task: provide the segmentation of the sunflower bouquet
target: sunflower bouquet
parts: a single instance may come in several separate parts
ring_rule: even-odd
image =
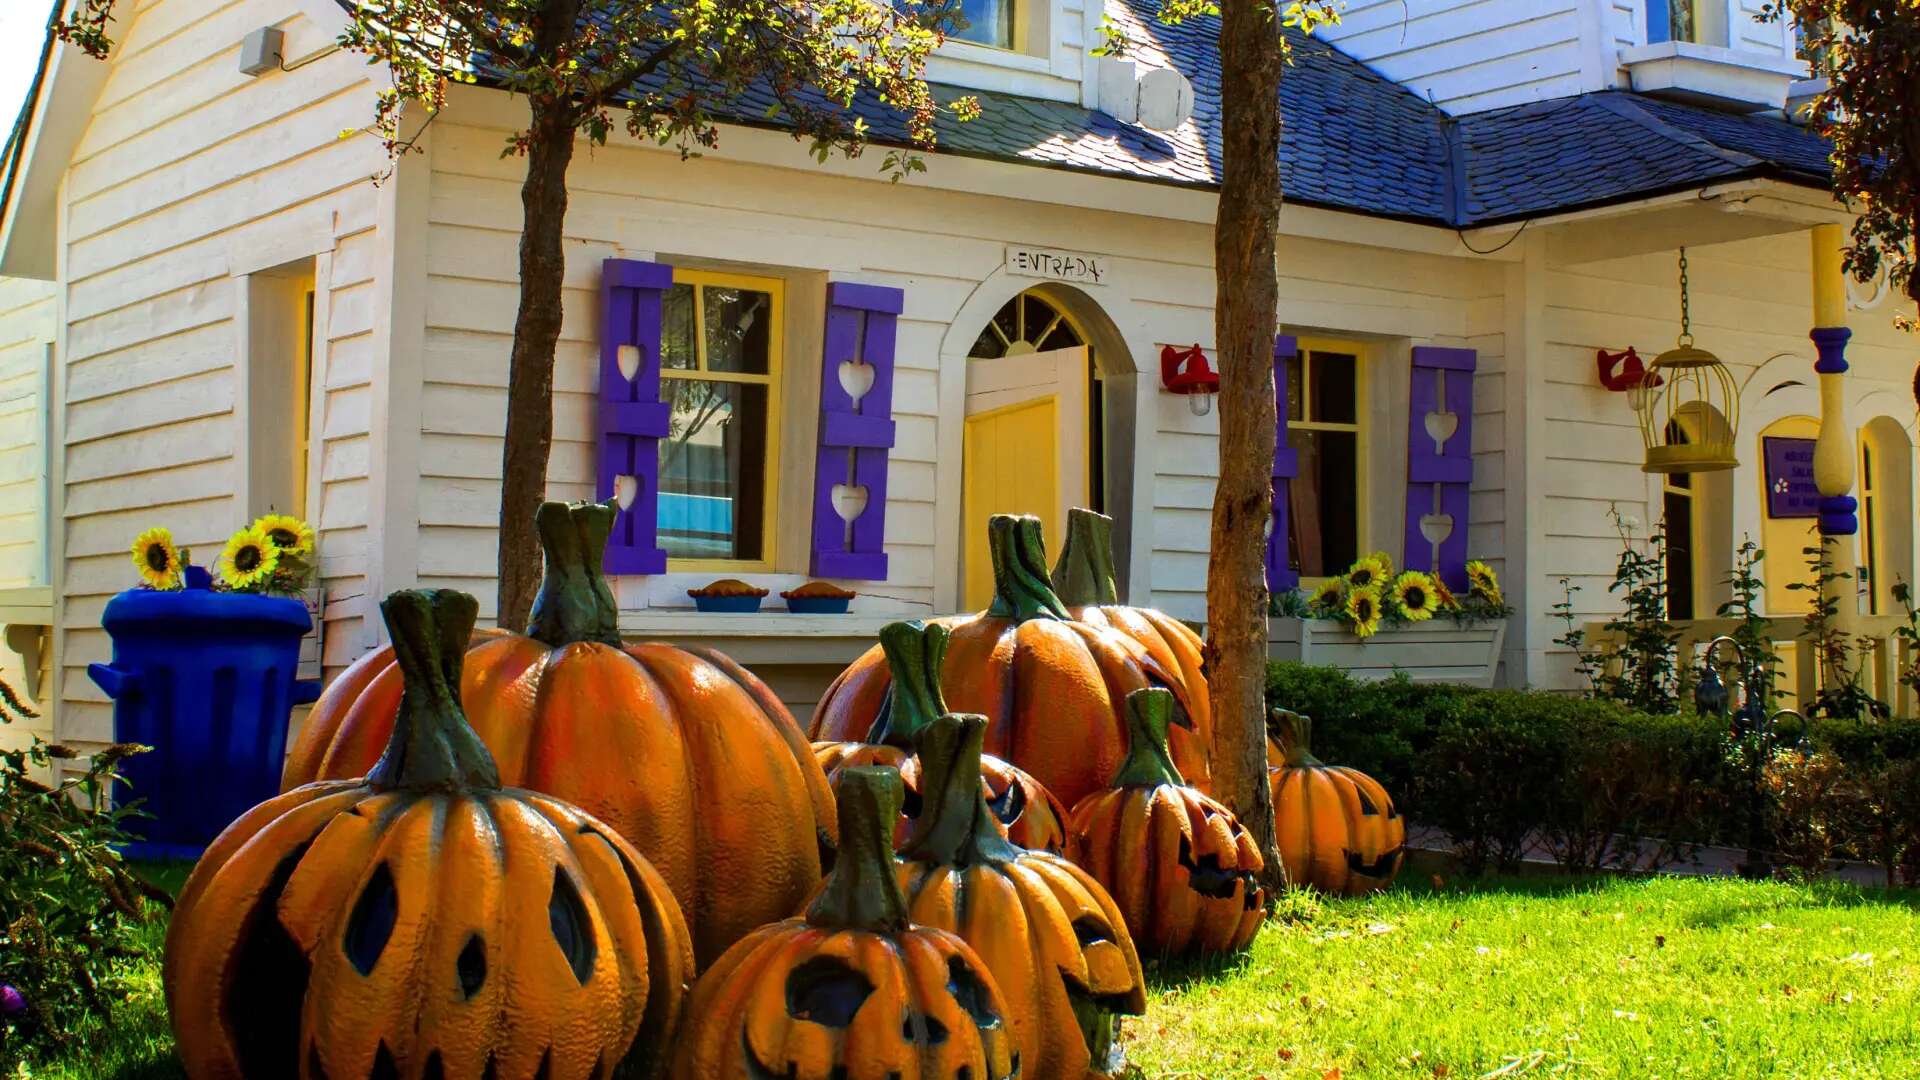
[[[1465,598],[1455,594],[1439,577],[1416,569],[1395,573],[1391,557],[1379,551],[1357,559],[1344,575],[1323,579],[1308,593],[1291,592],[1275,598],[1274,614],[1337,621],[1361,639],[1372,637],[1384,626],[1403,626],[1446,616],[1460,623],[1509,616],[1495,571],[1478,559],[1468,563],[1469,590]]]
[[[215,587],[222,591],[250,593],[297,594],[307,590],[314,573],[314,532],[308,524],[292,516],[268,513],[228,537],[215,568]],[[132,545],[132,557],[144,588],[173,591],[183,587],[186,568],[191,565],[190,552],[176,545],[168,528],[156,527],[143,531]]]

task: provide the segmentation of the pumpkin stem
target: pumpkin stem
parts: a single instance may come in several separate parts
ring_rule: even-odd
[[[1168,731],[1175,705],[1174,695],[1166,689],[1149,686],[1127,694],[1126,705],[1129,740],[1128,754],[1114,778],[1111,787],[1150,787],[1169,784],[1184,786],[1184,779],[1171,759],[1168,748]]]
[[[1268,733],[1278,741],[1285,755],[1284,764],[1287,768],[1317,767],[1322,764],[1310,751],[1311,719],[1306,715],[1277,707],[1270,710],[1268,721]]]
[[[1112,518],[1090,509],[1076,507],[1069,511],[1067,532],[1059,558],[1052,571],[1051,584],[1063,603],[1070,607],[1119,604],[1112,544]]]
[[[894,935],[909,928],[907,903],[896,876],[893,831],[904,797],[904,786],[898,772],[888,767],[862,766],[842,769],[835,782],[840,843],[834,869],[804,915],[808,924],[825,929],[851,929]]]
[[[995,582],[995,596],[987,614],[1021,623],[1038,617],[1068,621],[1071,617],[1051,587],[1046,567],[1042,524],[1039,518],[1029,515],[993,515],[989,522],[989,547]]]
[[[911,834],[900,855],[924,863],[963,868],[978,863],[1006,863],[1018,857],[1024,850],[1007,839],[1001,832],[982,791],[981,762],[987,719],[976,714],[948,714],[933,721],[921,734],[917,751],[920,762],[922,809],[914,819]]]
[[[393,731],[383,755],[366,776],[366,785],[380,791],[466,791],[502,787],[494,758],[466,720],[458,695],[464,658],[478,610],[474,596],[454,590],[405,590],[390,594],[380,606],[403,678],[403,693]]]
[[[950,633],[946,626],[914,620],[891,623],[882,628],[878,635],[891,677],[889,688],[866,739],[867,743],[892,745],[911,750],[925,728],[946,711],[940,678]]]
[[[553,647],[588,641],[618,646],[617,604],[602,571],[605,549],[618,511],[611,500],[606,503],[543,503],[536,514],[536,525],[543,548],[545,564],[541,585],[533,604],[527,635]]]

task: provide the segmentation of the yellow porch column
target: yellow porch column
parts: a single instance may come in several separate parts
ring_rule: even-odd
[[[1858,614],[1855,549],[1849,538],[1858,533],[1857,504],[1851,493],[1855,477],[1855,434],[1846,415],[1844,375],[1848,368],[1844,350],[1851,333],[1846,324],[1846,294],[1842,263],[1845,233],[1841,225],[1822,224],[1812,228],[1812,289],[1815,326],[1810,335],[1816,346],[1821,405],[1820,428],[1814,456],[1814,481],[1820,494],[1819,529],[1822,539],[1836,539],[1828,550],[1835,570],[1849,574],[1849,578],[1829,585],[1829,599],[1834,601],[1839,616],[1838,629],[1849,634]]]

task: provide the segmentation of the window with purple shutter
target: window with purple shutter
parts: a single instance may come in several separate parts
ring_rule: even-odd
[[[903,310],[904,293],[901,289],[850,283],[829,284],[821,381],[810,570],[813,576],[861,580],[885,580],[888,571],[884,539],[889,451],[894,442],[895,426],[891,416],[897,315]]]
[[[1297,352],[1296,338],[1289,335],[1280,335],[1275,339],[1273,372],[1276,407],[1276,437],[1271,482],[1271,525],[1266,548],[1266,582],[1270,592],[1285,592],[1298,586],[1298,574],[1292,569],[1289,545],[1289,516],[1290,482],[1298,473],[1297,455],[1288,440],[1288,365],[1293,362]]]
[[[597,496],[602,500],[631,491],[617,517],[603,565],[607,574],[654,574],[666,570],[666,553],[656,542],[658,491],[658,440],[668,434],[669,408],[660,398],[660,358],[663,296],[674,280],[671,266],[638,260],[608,259],[603,264]]]
[[[1472,473],[1471,432],[1476,351],[1468,349],[1419,346],[1412,349],[1404,564],[1408,569],[1432,571],[1452,589],[1463,593],[1468,586],[1465,571]]]

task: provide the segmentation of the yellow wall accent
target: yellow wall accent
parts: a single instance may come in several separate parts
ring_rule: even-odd
[[[1761,564],[1766,585],[1766,610],[1772,614],[1803,614],[1810,608],[1814,594],[1806,591],[1790,591],[1787,586],[1795,582],[1812,583],[1813,574],[1803,550],[1817,543],[1815,518],[1777,519],[1766,515],[1765,466],[1755,471],[1757,483],[1761,485],[1762,531],[1760,542],[1767,556]],[[1794,416],[1780,419],[1769,425],[1756,436],[1753,461],[1765,462],[1759,437],[1816,438],[1819,432],[1819,422],[1812,417]]]
[[[1062,523],[1057,520],[1058,492],[1057,461],[1058,403],[1051,395],[979,413],[966,419],[963,455],[963,607],[968,610],[985,609],[993,599],[993,576],[987,540],[988,517],[997,513],[1035,513],[1043,519],[1047,550],[1059,551]]]

